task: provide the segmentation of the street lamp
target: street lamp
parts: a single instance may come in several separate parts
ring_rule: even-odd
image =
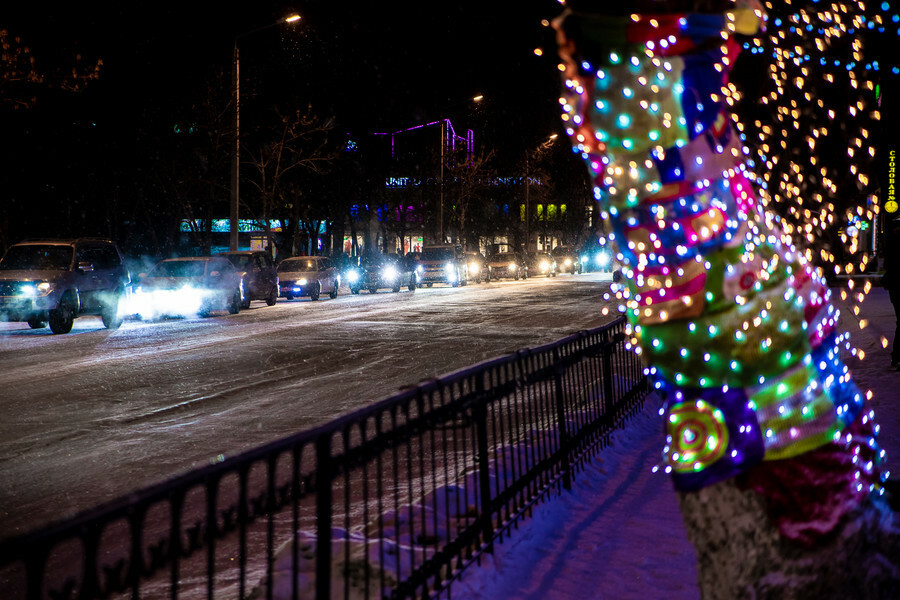
[[[440,143],[440,193],[439,220],[438,243],[444,244],[444,230],[443,223],[444,201],[444,149],[447,144],[446,140],[447,132],[446,125],[449,119],[441,118],[440,123],[441,134]],[[483,100],[484,96],[480,94],[473,97],[450,105],[443,108],[441,112],[446,112],[448,109],[470,101],[477,103]],[[475,151],[472,147],[471,151]]]
[[[237,250],[239,245],[239,201],[240,157],[240,71],[239,40],[244,37],[286,23],[293,23],[301,19],[301,15],[293,14],[268,25],[237,35],[234,40],[233,55],[233,82],[235,117],[235,144],[233,156],[231,179],[230,228],[230,250]]]
[[[525,212],[524,216],[525,226],[525,252],[528,253],[528,246],[530,238],[529,235],[530,210],[529,205],[529,168],[528,164],[532,151],[528,150],[525,156]],[[549,148],[559,135],[553,134],[542,140],[542,143],[533,152],[538,153],[543,150]],[[546,210],[543,218],[547,218]]]

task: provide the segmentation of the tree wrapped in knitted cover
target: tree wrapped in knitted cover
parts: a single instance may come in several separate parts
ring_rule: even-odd
[[[726,101],[729,72],[740,50],[739,36],[754,35],[766,20],[758,4],[718,0],[621,3],[575,0],[554,22],[563,69],[562,118],[573,145],[588,167],[603,216],[628,269],[622,293],[635,344],[666,403],[664,462],[680,495],[685,520],[700,560],[701,587],[705,597],[760,597],[809,590],[807,575],[839,593],[868,581],[874,590],[900,592],[900,538],[882,499],[882,460],[873,415],[838,353],[845,337],[836,330],[837,318],[825,280],[760,206],[746,169],[747,153],[734,129]],[[850,545],[853,553],[878,557],[879,573],[826,573],[804,551],[830,543],[837,557]],[[749,548],[765,539],[766,551],[735,554],[723,550],[728,539]],[[791,572],[780,587],[765,577],[773,571]]]

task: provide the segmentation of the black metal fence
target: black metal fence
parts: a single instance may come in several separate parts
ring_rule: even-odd
[[[340,598],[402,598],[451,597],[453,579],[552,491],[570,485],[571,477],[623,419],[638,410],[648,390],[640,360],[628,349],[623,318],[607,326],[579,333],[538,348],[528,349],[405,389],[396,395],[323,426],[264,446],[130,495],[70,520],[0,544],[0,585],[7,599],[181,598],[185,599]]]

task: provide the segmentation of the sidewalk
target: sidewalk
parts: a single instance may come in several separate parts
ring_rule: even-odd
[[[651,470],[660,460],[663,438],[659,399],[652,395],[645,401],[645,410],[614,436],[613,441],[576,477],[572,490],[544,503],[489,555],[466,572],[461,582],[452,586],[453,599],[502,600],[597,600],[698,599],[696,556],[686,536],[676,497],[668,476]],[[887,452],[887,469],[892,468],[900,480],[900,371],[891,370],[889,348],[883,348],[882,337],[891,343],[895,326],[894,313],[886,291],[879,287],[872,289],[856,316],[849,300],[841,300],[839,290],[833,290],[832,304],[841,310],[840,331],[851,333],[851,345],[864,352],[864,360],[849,356],[845,359],[861,391],[872,390],[871,405],[881,429],[879,440]],[[863,330],[859,326],[863,318],[869,323]]]

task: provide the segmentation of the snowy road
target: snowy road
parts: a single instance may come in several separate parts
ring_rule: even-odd
[[[609,287],[609,276],[594,274],[450,288],[443,286],[409,292],[350,295],[346,292],[334,300],[279,302],[274,308],[257,301],[241,314],[154,322],[126,321],[118,331],[108,332],[95,317],[78,318],[71,334],[58,336],[17,323],[0,324],[0,538],[9,537],[214,460],[302,430],[391,394],[401,386],[446,373],[515,350],[552,341],[574,331],[598,326],[613,319],[616,311],[602,297]],[[600,312],[609,305],[608,317]]]

